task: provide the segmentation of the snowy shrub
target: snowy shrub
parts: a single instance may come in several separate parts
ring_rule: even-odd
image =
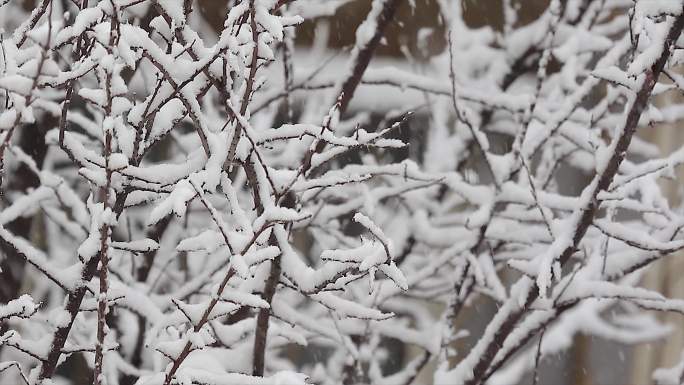
[[[684,104],[654,104],[656,96],[683,92],[684,6],[680,0],[554,0],[534,20],[520,21],[515,1],[503,0],[503,28],[467,25],[461,1],[438,0],[440,28],[416,32],[418,43],[443,32],[441,51],[400,67],[373,62],[399,9],[422,12],[413,0],[373,0],[352,46],[333,61],[324,44],[297,45],[297,33],[307,22],[332,15],[346,0],[229,0],[219,28],[211,25],[194,0],[41,0],[0,2],[0,163],[2,167],[0,313],[0,383],[5,384],[365,384],[410,384],[425,380],[437,384],[515,384],[543,358],[570,348],[574,334],[583,333],[627,344],[659,340],[670,331],[650,310],[684,312],[684,303],[640,287],[640,277],[647,265],[684,247],[682,210],[672,206],[658,183],[684,162],[684,148],[667,155],[636,133],[684,119]],[[499,308],[476,335],[458,320],[463,311],[484,300]],[[682,366],[655,372],[657,382],[681,383]],[[458,348],[465,338],[473,339],[471,348]]]

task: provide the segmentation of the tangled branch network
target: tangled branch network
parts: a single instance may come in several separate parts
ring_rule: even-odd
[[[554,0],[532,20],[523,22],[512,0],[502,0],[503,26],[469,26],[461,1],[436,0],[441,27],[430,32],[443,42],[437,51],[421,59],[405,51],[409,65],[384,65],[377,55],[390,29],[406,25],[397,21],[400,11],[419,12],[413,0],[372,0],[350,48],[334,53],[321,41],[299,45],[298,31],[323,17],[335,19],[347,0],[227,0],[218,25],[192,0],[40,0],[32,2],[0,0],[0,252],[0,384],[190,385],[268,384],[513,384],[538,367],[543,357],[570,349],[573,335],[584,333],[627,344],[660,340],[671,330],[650,311],[684,312],[684,303],[639,286],[645,267],[684,248],[684,213],[659,184],[684,163],[684,146],[664,155],[644,134],[683,120],[684,6],[680,0]],[[486,301],[498,307],[482,332],[470,331],[462,318],[475,316],[466,310]],[[653,379],[662,384],[682,383],[683,364],[655,371]],[[423,30],[413,40],[428,39]]]

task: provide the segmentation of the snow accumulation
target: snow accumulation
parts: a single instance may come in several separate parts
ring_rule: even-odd
[[[482,6],[458,1],[369,0],[357,29],[338,19],[360,5],[351,0],[234,0],[218,12],[205,2],[167,0],[39,1],[28,11],[19,0],[0,1],[0,383],[39,385],[76,383],[62,365],[76,365],[99,385],[163,385],[428,384],[499,385],[519,383],[527,373],[543,374],[544,358],[570,350],[578,334],[627,346],[664,340],[674,329],[651,311],[684,313],[684,302],[642,285],[647,266],[684,249],[681,191],[664,187],[662,180],[678,180],[684,154],[681,143],[664,135],[683,120],[682,89],[684,6],[680,0],[552,1],[532,16],[527,2],[502,1],[502,24],[472,24]],[[682,382],[684,361],[656,370],[647,380],[662,385]],[[354,42],[344,49],[330,47],[341,27]],[[312,46],[301,45],[309,25],[316,29]],[[434,26],[413,20],[434,17]]]

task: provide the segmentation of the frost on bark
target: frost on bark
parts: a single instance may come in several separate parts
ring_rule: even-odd
[[[440,28],[415,30],[401,60],[378,57],[390,29],[407,25],[396,16],[403,10],[420,12],[418,1],[373,0],[354,34],[354,45],[332,52],[322,38],[303,46],[297,34],[316,20],[336,17],[346,0],[229,0],[217,27],[193,0],[40,0],[27,10],[21,1],[0,0],[0,382],[34,384],[83,383],[63,368],[79,357],[88,383],[100,385],[275,384],[419,384],[419,374],[435,384],[516,384],[528,372],[538,384],[543,358],[571,349],[574,335],[589,335],[628,345],[661,340],[671,331],[651,311],[684,313],[684,303],[639,285],[645,267],[684,248],[684,215],[657,185],[684,162],[684,146],[664,154],[638,134],[663,123],[676,124],[684,118],[682,103],[654,106],[655,96],[683,93],[684,5],[678,0],[599,1],[555,0],[531,20],[523,20],[516,1],[500,1],[503,25],[474,27],[466,18],[467,2],[438,0]],[[497,307],[481,334],[471,333],[460,320],[477,300]],[[684,363],[653,372],[656,383],[677,384],[684,380]],[[455,349],[466,336],[475,342],[471,349]],[[432,38],[444,42],[437,51],[425,48]]]

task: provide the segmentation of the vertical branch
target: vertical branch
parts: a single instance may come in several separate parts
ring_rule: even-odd
[[[267,335],[269,327],[270,313],[270,308],[263,308],[259,310],[256,322],[256,327],[254,341],[253,372],[253,376],[264,376],[265,356],[267,341]],[[271,303],[275,294],[276,288],[279,281],[281,272],[280,255],[270,262],[270,267],[268,279],[267,279],[262,297],[266,302]]]
[[[459,107],[456,95],[456,79],[454,69],[454,57],[452,36],[452,32],[449,32],[448,36],[449,64],[449,70],[451,85],[451,97],[452,105],[456,114],[458,121],[466,125],[471,133],[473,144],[474,142],[482,155],[493,182],[497,190],[500,188],[498,179],[490,160],[488,150],[486,143],[486,138],[482,132],[474,126],[463,110]]]
[[[269,325],[270,321],[270,305],[269,308],[261,308],[257,316],[253,352],[253,376],[264,376],[265,358]],[[279,255],[270,262],[269,274],[265,285],[262,297],[269,305],[272,303],[281,274],[281,255]],[[284,207],[290,208],[294,208],[294,197],[288,194],[283,204]],[[269,240],[269,245],[278,245],[278,239],[273,233]],[[263,208],[258,208],[259,215],[263,212]]]
[[[539,338],[535,355],[534,371],[533,376],[533,380],[532,384],[537,385],[539,382],[539,367],[541,356],[541,348],[544,335],[544,330],[542,330],[542,331]]]
[[[284,85],[284,102],[286,110],[287,120],[290,124],[294,121],[294,117],[291,97],[294,74],[294,69],[292,63],[292,51],[294,47],[292,47],[293,43],[290,38],[286,36],[285,40],[282,44],[283,65]]]
[[[99,275],[99,290],[97,316],[97,336],[95,356],[95,361],[94,384],[99,385],[103,384],[103,363],[107,325],[106,320],[108,309],[109,271],[109,257],[108,252],[110,232],[110,225],[106,223],[102,225],[100,232],[100,247],[99,260],[100,264]],[[102,199],[105,209],[105,214],[109,209],[109,192],[111,183],[112,171],[110,167],[110,158],[112,150],[112,134],[111,130],[107,130],[105,134],[105,153],[106,185],[103,189]],[[111,82],[108,74],[108,84]]]
[[[102,223],[100,231],[100,250],[99,257],[100,263],[98,307],[97,314],[97,336],[95,358],[94,385],[103,385],[103,364],[106,334],[107,330],[106,319],[108,311],[109,269],[109,256],[108,252],[110,235],[110,220],[102,217]],[[103,129],[105,135],[104,142],[104,153],[106,182],[101,192],[101,201],[104,207],[102,215],[107,216],[110,212],[110,191],[113,172],[110,163],[112,152],[113,120],[112,113],[113,96],[112,89],[112,68],[106,68],[104,85],[107,101],[105,108],[105,118]],[[117,9],[112,0],[112,12],[110,26],[110,35],[107,50],[111,56],[117,39],[118,24]]]
[[[258,49],[259,43],[259,39],[258,26],[256,20],[256,9],[255,0],[249,0],[250,27],[251,29],[253,45],[254,45],[252,53],[249,76],[246,80],[245,88],[240,108],[240,115],[245,116],[254,86],[254,84],[258,67],[258,57],[259,53]],[[224,165],[224,169],[232,170],[232,165],[239,140],[241,136],[243,127],[239,119],[235,118],[235,128],[229,148],[228,154]]]

